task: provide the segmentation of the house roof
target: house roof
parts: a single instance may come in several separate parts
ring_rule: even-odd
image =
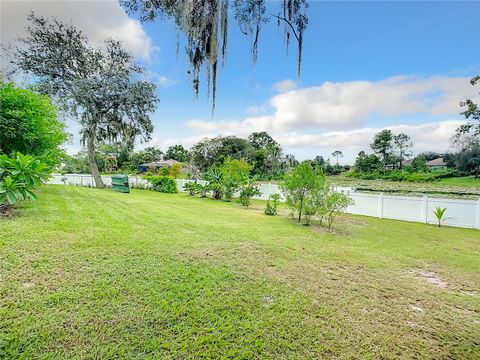
[[[440,157],[427,162],[426,163],[427,166],[446,166],[446,163],[445,163],[443,158],[441,157]]]
[[[413,161],[412,159],[410,159],[402,161],[402,165],[410,165],[414,162]]]
[[[175,164],[181,164],[181,163],[175,160],[171,159],[167,160],[159,160],[151,162],[144,163],[139,166],[150,167],[156,166],[157,167],[167,166],[171,166]]]

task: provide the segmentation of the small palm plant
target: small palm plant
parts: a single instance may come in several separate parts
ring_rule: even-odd
[[[433,212],[436,218],[438,223],[438,227],[441,227],[442,222],[443,222],[448,219],[444,217],[447,208],[443,208],[437,207],[436,208]]]

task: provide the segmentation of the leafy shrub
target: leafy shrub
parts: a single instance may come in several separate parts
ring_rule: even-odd
[[[374,180],[378,179],[402,182],[400,181],[411,182],[430,182],[438,180],[444,178],[451,177],[456,175],[455,171],[451,169],[434,169],[430,171],[414,171],[414,168],[408,167],[403,170],[393,170],[389,171],[384,174],[379,171],[375,171],[367,173],[353,172],[348,173],[347,176],[361,179],[366,180]]]
[[[280,198],[280,195],[278,194],[271,194],[267,203],[264,212],[266,215],[273,216],[277,215],[277,209]]]
[[[203,184],[205,185],[199,184],[197,184],[197,188],[199,193],[202,198],[203,196],[203,198],[207,196],[207,192],[209,191],[209,187],[208,184]]]
[[[189,195],[192,196],[193,196],[199,193],[199,189],[198,185],[200,185],[195,181],[193,182],[189,182],[184,185],[184,190],[188,191]]]
[[[153,186],[155,190],[156,191],[166,193],[176,193],[178,192],[176,180],[171,177],[167,176],[156,175],[152,175],[154,176],[145,176],[144,179],[150,182]]]
[[[212,192],[212,197],[217,200],[221,199],[223,195],[224,189],[224,185],[222,181],[223,179],[223,174],[219,166],[215,165],[210,167],[206,173],[205,178],[208,182],[207,189]]]
[[[331,186],[326,186],[323,194],[319,209],[318,210],[320,217],[320,224],[324,218],[326,219],[328,228],[330,229],[332,224],[338,213],[344,211],[349,205],[353,205],[354,203],[353,199],[346,193],[337,191]]]
[[[0,212],[5,210],[9,205],[13,205],[22,200],[34,200],[37,198],[33,191],[35,189],[44,183],[48,179],[49,175],[46,164],[31,156],[18,153],[13,158],[6,155],[0,155]]]
[[[249,183],[241,189],[240,194],[238,199],[238,203],[243,206],[248,207],[251,205],[251,198],[255,196],[257,196],[261,194],[259,189],[251,183]]]

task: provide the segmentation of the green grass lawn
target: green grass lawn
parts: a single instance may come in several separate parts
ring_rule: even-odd
[[[317,226],[305,227],[283,216],[269,217],[263,214],[263,203],[257,201],[252,209],[244,209],[233,203],[139,190],[124,194],[106,190],[51,185],[41,189],[37,203],[22,204],[17,215],[0,220],[0,359],[110,359],[255,358],[292,359],[297,358],[472,359],[480,357],[480,234],[478,230],[433,227],[429,225],[347,215],[341,216],[332,232]]]
[[[479,189],[480,191],[480,179],[477,178],[473,176],[465,176],[463,177],[456,177],[441,179],[439,180],[439,184],[445,185],[449,185],[463,187]]]

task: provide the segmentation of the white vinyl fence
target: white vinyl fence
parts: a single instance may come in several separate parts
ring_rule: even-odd
[[[476,200],[446,199],[442,198],[418,197],[387,195],[380,193],[368,193],[356,192],[349,188],[338,188],[342,190],[348,192],[354,201],[354,205],[348,207],[346,211],[348,213],[389,219],[429,223],[436,223],[436,219],[433,213],[436,207],[447,208],[445,215],[446,219],[443,224],[451,226],[480,229],[480,199]],[[48,184],[88,186],[95,186],[92,175],[69,175],[54,175]],[[270,195],[277,193],[283,197],[277,184],[260,184],[259,189],[262,194],[255,199],[267,200]],[[130,186],[148,189],[152,186],[140,176],[130,176],[129,180]],[[179,191],[184,191],[184,185],[194,180],[176,179]],[[106,186],[111,186],[111,176],[101,176]],[[198,183],[205,184],[204,180],[198,180]]]

